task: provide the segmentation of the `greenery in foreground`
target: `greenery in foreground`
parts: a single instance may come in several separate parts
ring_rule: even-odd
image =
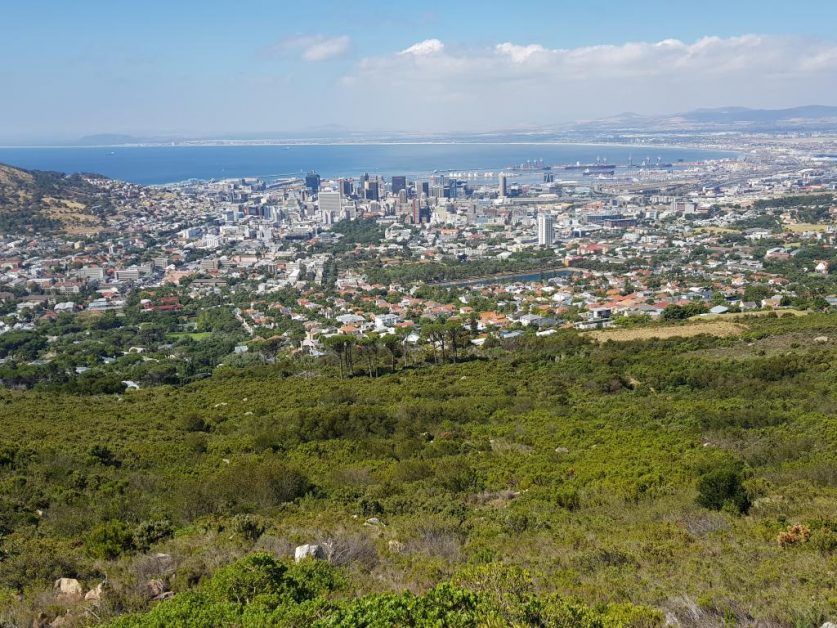
[[[41,614],[77,625],[113,622],[118,626],[235,625],[657,625],[666,614],[684,625],[748,624],[818,626],[837,613],[834,579],[837,544],[837,316],[812,313],[802,318],[745,318],[741,337],[595,344],[571,331],[544,338],[522,337],[477,359],[341,380],[338,365],[302,361],[249,369],[220,369],[211,378],[179,388],[165,386],[118,395],[78,396],[60,391],[0,392],[0,579],[3,622],[26,626]],[[58,577],[79,578],[86,590],[106,581],[101,602],[67,602],[51,592]],[[295,545],[323,542],[330,560],[290,564]],[[151,602],[148,583],[157,580],[175,593],[172,600]]]

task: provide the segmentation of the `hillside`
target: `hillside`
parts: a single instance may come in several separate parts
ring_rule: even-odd
[[[576,128],[587,130],[686,131],[698,132],[711,131],[775,132],[794,130],[833,130],[837,122],[837,106],[819,106],[814,105],[780,109],[754,109],[743,107],[728,107],[696,110],[680,113],[660,115],[642,115],[627,113],[611,117],[579,123]]]
[[[0,164],[0,232],[11,234],[37,234],[58,233],[84,235],[96,233],[102,226],[93,209],[108,203],[106,191],[96,185],[95,178],[78,175],[65,175],[61,173],[20,169]]]
[[[47,391],[0,392],[0,553],[1,621],[9,625],[45,625],[57,616],[68,627],[117,620],[118,626],[312,625],[335,626],[448,625],[656,626],[666,617],[682,626],[748,625],[813,627],[837,616],[833,587],[837,541],[837,316],[813,314],[801,317],[740,318],[737,336],[596,343],[573,332],[516,341],[465,362],[341,378],[336,363],[290,362],[245,370],[219,369],[212,378],[180,388],[164,386],[119,395],[79,396]],[[319,543],[322,560],[291,564],[295,546]],[[64,594],[52,590],[57,578],[76,578]]]

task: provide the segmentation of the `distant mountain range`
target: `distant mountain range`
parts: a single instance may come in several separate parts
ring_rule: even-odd
[[[325,125],[298,131],[232,134],[201,137],[142,137],[120,134],[102,134],[86,136],[68,144],[79,146],[116,146],[123,145],[185,143],[248,143],[271,142],[294,143],[300,142],[395,141],[511,141],[522,138],[531,141],[569,140],[595,137],[604,133],[637,132],[641,133],[668,132],[698,133],[725,132],[837,131],[837,106],[811,105],[782,109],[754,109],[742,107],[729,107],[695,110],[676,114],[645,115],[626,113],[599,119],[541,127],[460,133],[429,133],[373,131],[357,132],[338,125]]]
[[[741,107],[728,107],[709,109],[699,109],[683,113],[649,116],[628,113],[601,119],[576,123],[570,127],[579,130],[636,130],[649,132],[658,131],[758,131],[815,130],[837,130],[837,106],[810,105],[783,109],[753,109]]]

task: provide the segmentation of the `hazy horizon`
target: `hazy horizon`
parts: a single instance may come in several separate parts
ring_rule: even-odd
[[[837,102],[837,38],[830,26],[837,22],[837,4],[811,1],[794,5],[750,0],[732,4],[711,0],[695,6],[653,0],[624,6],[590,0],[584,3],[528,2],[518,7],[498,2],[428,2],[395,5],[367,0],[349,6],[333,1],[285,6],[256,1],[237,3],[187,1],[174,6],[155,0],[136,6],[119,6],[99,0],[73,5],[46,0],[7,7],[0,30],[0,74],[9,97],[0,102],[0,144],[64,142],[92,135],[111,134],[151,137],[217,138],[309,133],[331,127],[358,133],[470,133],[547,127],[622,114],[658,115],[726,106],[772,109]]]

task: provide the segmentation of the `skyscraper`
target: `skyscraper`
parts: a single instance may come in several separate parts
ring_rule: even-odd
[[[319,207],[323,221],[327,224],[333,223],[336,218],[340,216],[340,212],[342,208],[342,198],[341,191],[336,191],[324,190],[319,194],[318,201]]]
[[[391,190],[393,195],[398,195],[399,192],[407,187],[407,180],[406,176],[393,176],[391,179]]]
[[[499,197],[504,198],[507,196],[507,176],[503,173],[499,173],[499,184],[498,189]]]
[[[538,246],[551,246],[554,241],[554,217],[550,214],[542,213],[538,215],[537,223],[538,231]]]
[[[379,186],[379,182],[376,180],[364,179],[364,197],[368,200],[376,200],[376,201],[380,199]]]
[[[305,180],[305,187],[309,190],[311,194],[316,194],[319,192],[320,182],[320,176],[315,172],[311,171],[306,175]]]

